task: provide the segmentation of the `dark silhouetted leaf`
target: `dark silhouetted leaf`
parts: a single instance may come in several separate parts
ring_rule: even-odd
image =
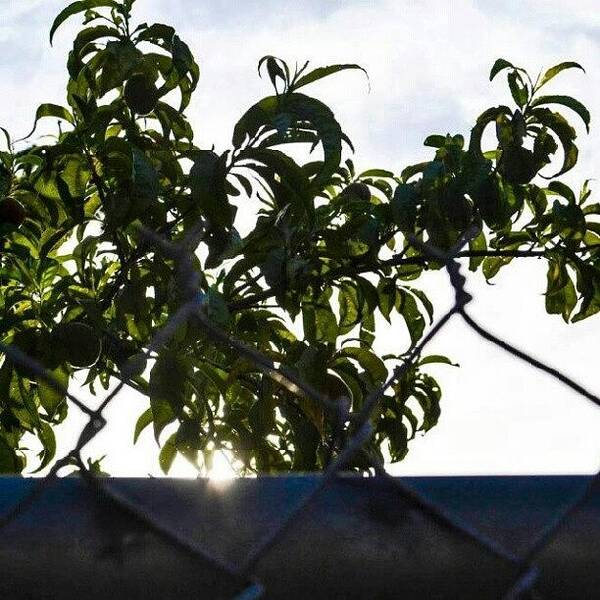
[[[70,17],[93,8],[104,7],[118,8],[119,7],[118,3],[113,0],[81,0],[72,3],[60,12],[53,22],[50,32],[50,44],[52,44],[54,35],[59,26]]]
[[[531,104],[531,107],[539,106],[547,104],[559,104],[571,109],[579,115],[584,123],[589,134],[590,120],[590,114],[587,108],[579,101],[569,96],[559,95],[549,95],[547,96],[540,96],[534,99]]]
[[[585,72],[585,69],[579,64],[577,62],[567,61],[558,64],[548,69],[541,78],[537,85],[537,89],[539,89],[548,82],[561,72],[567,69],[576,68],[581,70]]]
[[[348,70],[357,69],[362,71],[368,79],[368,74],[366,70],[357,64],[336,64],[338,65],[333,65],[317,68],[302,76],[294,83],[293,88],[294,91],[304,86],[326,77],[344,70]]]
[[[490,72],[489,79],[491,82],[497,74],[503,70],[507,68],[514,68],[514,66],[508,61],[502,58],[498,58],[495,62]]]

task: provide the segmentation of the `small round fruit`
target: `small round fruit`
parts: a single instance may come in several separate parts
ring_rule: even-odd
[[[581,240],[585,234],[586,230],[586,222],[584,213],[580,207],[576,205],[563,205],[555,201],[552,209],[553,217],[553,221],[552,226],[553,232],[558,232],[562,240]]]
[[[502,175],[509,183],[519,185],[528,183],[533,179],[537,172],[537,166],[535,163],[533,152],[521,146],[512,145],[504,148],[500,159],[499,170]]]
[[[331,400],[337,400],[341,398],[346,398],[351,401],[352,397],[352,394],[345,382],[338,377],[329,373],[326,375],[325,388],[325,392]]]
[[[122,339],[113,335],[105,334],[102,345],[105,356],[117,366],[121,368],[125,362],[137,352],[137,347],[135,343],[127,339]]]
[[[466,198],[464,193],[449,190],[449,191],[441,196],[439,202],[439,209],[450,227],[455,230],[464,230],[469,226],[472,220],[473,211],[470,201]]]
[[[505,226],[510,220],[510,213],[507,209],[507,203],[503,199],[495,175],[492,174],[482,181],[470,194],[481,217],[484,221],[491,229],[495,230]]]
[[[156,87],[152,81],[144,74],[139,73],[133,75],[127,80],[124,90],[124,98],[127,105],[133,112],[139,115],[146,115],[153,111],[158,101],[158,95]]]
[[[137,353],[127,359],[121,368],[122,375],[127,378],[134,378],[140,375],[142,375],[146,368],[147,361],[145,355],[142,353]]]
[[[74,367],[79,368],[86,368],[92,366],[98,359],[101,349],[101,343],[100,338],[93,328],[84,323],[78,322],[71,322],[63,324],[59,324],[52,332],[53,341],[56,345],[56,351],[69,363]]]
[[[349,185],[344,189],[343,194],[345,196],[361,199],[364,202],[369,202],[371,199],[371,192],[369,186],[363,182],[354,182]]]
[[[7,197],[0,201],[0,223],[4,223],[16,226],[20,226],[26,218],[26,211],[23,205],[13,198]]]
[[[40,348],[42,336],[42,331],[34,328],[19,331],[15,334],[11,344],[17,348],[28,357],[38,362],[40,358]],[[35,377],[35,371],[18,361],[14,361],[13,365],[17,373],[22,376],[31,377]]]

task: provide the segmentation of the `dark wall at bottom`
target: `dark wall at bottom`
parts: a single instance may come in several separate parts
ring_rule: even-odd
[[[169,599],[268,598],[387,599],[500,599],[518,576],[519,566],[416,506],[396,484],[385,478],[340,477],[330,482],[264,554],[247,577],[233,573],[267,532],[277,525],[319,481],[315,475],[219,481],[151,479],[102,479],[101,486],[75,477],[53,480],[34,501],[6,522],[9,514],[40,480],[0,477],[0,594],[6,599]],[[588,485],[589,477],[466,477],[404,478],[400,481],[437,507],[454,522],[491,540],[507,555],[518,559]],[[595,488],[583,506],[566,523],[539,555],[540,575],[534,597],[546,599],[583,599],[600,597],[600,487]],[[247,587],[254,578],[264,586],[264,596],[254,595]],[[114,501],[113,494],[126,505]]]

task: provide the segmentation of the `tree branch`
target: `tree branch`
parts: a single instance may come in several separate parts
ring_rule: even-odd
[[[387,267],[410,265],[425,265],[429,262],[436,261],[432,257],[423,255],[408,257],[401,255],[393,258],[362,265],[358,264],[340,267],[329,271],[320,278],[326,277],[328,281],[332,281],[340,277],[356,275],[371,272],[376,272]],[[541,258],[545,256],[548,249],[542,250],[470,250],[457,253],[454,258],[493,257]],[[261,302],[275,296],[283,290],[283,286],[267,288],[267,289],[227,305],[230,310],[242,310],[255,307]],[[575,249],[573,252],[580,254],[600,248],[600,243]]]

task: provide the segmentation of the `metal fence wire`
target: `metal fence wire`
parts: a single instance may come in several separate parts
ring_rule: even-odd
[[[149,531],[169,541],[173,546],[207,562],[221,576],[246,581],[248,586],[234,598],[241,600],[260,598],[268,592],[255,574],[257,565],[282,538],[285,532],[299,522],[328,484],[334,480],[372,434],[371,418],[386,390],[396,382],[453,317],[460,318],[482,338],[530,365],[550,375],[598,406],[600,399],[568,376],[494,335],[470,316],[466,309],[473,297],[464,289],[465,280],[458,260],[460,251],[479,231],[469,230],[449,252],[443,252],[414,238],[408,240],[424,254],[443,263],[454,291],[454,305],[437,321],[380,388],[370,394],[359,413],[351,413],[349,404],[333,403],[296,375],[216,326],[207,315],[206,299],[199,291],[199,276],[193,265],[194,251],[202,237],[202,228],[198,227],[179,243],[173,242],[155,232],[141,228],[142,245],[176,261],[178,282],[184,292],[184,302],[164,327],[155,333],[146,352],[148,357],[162,348],[182,323],[194,318],[216,342],[227,344],[251,361],[266,374],[295,385],[315,401],[337,414],[339,432],[352,430],[354,434],[339,437],[348,441],[318,479],[318,484],[296,502],[286,515],[271,524],[239,564],[231,564],[213,555],[210,550],[191,540],[126,495],[108,486],[105,478],[98,476],[83,462],[81,451],[108,424],[102,413],[126,385],[128,369],[136,369],[133,360],[124,367],[119,384],[103,400],[94,411],[66,389],[38,362],[25,354],[16,346],[0,344],[0,349],[11,361],[30,370],[38,377],[62,393],[87,416],[88,420],[72,450],[55,463],[47,475],[39,480],[21,500],[0,519],[0,530],[19,519],[41,496],[64,466],[76,463],[85,479],[103,498],[108,499],[142,523]],[[586,501],[600,476],[600,472],[590,479],[585,489],[544,527],[526,552],[517,556],[497,542],[387,473],[382,465],[370,457],[371,466],[376,474],[386,478],[403,499],[414,509],[431,519],[437,526],[476,543],[483,549],[512,566],[517,574],[502,597],[506,600],[527,597],[534,593],[539,574],[536,564],[538,557],[553,540],[559,530]]]

